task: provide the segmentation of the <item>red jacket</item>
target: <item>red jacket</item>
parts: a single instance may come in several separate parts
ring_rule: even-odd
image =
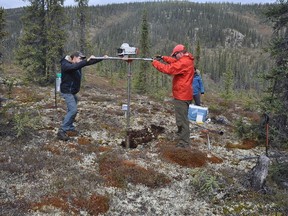
[[[194,58],[191,53],[185,53],[181,58],[177,60],[178,59],[168,56],[164,56],[163,55],[162,60],[169,64],[164,64],[158,61],[154,60],[153,59],[152,65],[159,71],[163,73],[173,75],[173,96],[175,99],[182,100],[192,100],[193,96],[193,88],[191,88],[194,74]]]

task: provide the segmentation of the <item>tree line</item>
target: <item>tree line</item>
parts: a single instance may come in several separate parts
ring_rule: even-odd
[[[246,90],[255,89],[260,93],[267,86],[267,99],[263,104],[264,110],[269,110],[275,114],[274,123],[275,139],[283,143],[287,137],[275,134],[287,134],[287,114],[286,110],[288,97],[287,92],[287,44],[286,18],[287,0],[280,0],[278,4],[271,5],[212,4],[204,4],[172,1],[139,3],[128,3],[88,7],[88,0],[76,0],[78,7],[63,7],[64,0],[28,0],[31,4],[23,9],[10,9],[8,15],[2,8],[0,15],[0,30],[1,48],[5,58],[15,52],[17,57],[17,63],[22,66],[28,80],[42,84],[51,83],[55,77],[55,71],[59,71],[59,61],[65,54],[75,50],[79,50],[97,55],[108,54],[113,56],[119,46],[124,42],[128,42],[132,45],[139,46],[143,56],[151,58],[154,54],[169,55],[176,43],[183,43],[196,57],[196,65],[216,82],[225,86],[225,78],[233,79],[233,89]],[[147,92],[147,86],[152,86],[151,90],[166,88],[170,85],[169,78],[159,75],[146,75],[149,68],[145,63],[135,63],[134,71],[136,79],[135,87],[140,93]],[[274,32],[270,49],[273,59],[271,60],[268,54],[264,52],[263,48],[268,45],[269,34],[262,34],[255,23],[264,21],[263,11],[266,11],[266,15],[272,24]],[[99,73],[108,76],[114,76],[114,71],[119,71],[117,79],[124,78],[125,67],[116,63],[106,66],[97,66]],[[264,75],[265,85],[257,78]],[[9,37],[6,36],[5,29],[9,32]],[[274,58],[276,65],[271,64]],[[12,27],[6,24],[13,23]],[[268,30],[269,24],[265,24]]]
[[[81,50],[98,55],[107,54],[112,56],[116,54],[116,50],[124,41],[136,46],[140,46],[143,8],[147,11],[147,25],[149,29],[149,53],[145,54],[151,57],[155,54],[169,54],[176,43],[184,43],[190,52],[196,54],[196,44],[201,45],[202,55],[197,65],[216,81],[220,81],[227,62],[237,58],[239,63],[236,72],[243,74],[252,74],[253,80],[269,65],[266,56],[255,56],[255,61],[248,63],[244,56],[249,56],[256,50],[261,50],[268,38],[257,32],[253,23],[249,22],[246,16],[261,18],[261,10],[267,6],[263,5],[217,4],[203,4],[187,2],[168,1],[141,3],[127,3],[88,7],[88,0],[78,1],[78,7],[63,7],[63,1],[50,1],[30,0],[31,5],[23,10],[19,9],[9,10],[8,19],[10,23],[17,23],[8,31],[16,36],[5,40],[6,56],[12,55],[13,51],[17,50],[17,61],[26,68],[27,75],[36,78],[31,71],[45,71],[41,76],[47,81],[53,79],[54,74],[50,72],[57,70],[59,59],[64,53],[68,53],[74,50]],[[235,88],[243,88],[256,87],[248,78],[240,79],[235,81]],[[234,29],[236,33],[244,36],[237,48],[233,44],[237,36],[227,36],[226,29]],[[29,56],[25,56],[26,51],[25,44],[30,46],[33,40],[35,49],[30,58],[33,63],[27,67]],[[39,63],[33,62],[33,54],[37,55],[41,52],[43,58]],[[43,32],[36,35],[29,32],[35,32],[33,28]],[[39,42],[46,51],[39,49]],[[230,56],[237,53],[238,56],[231,58]],[[242,86],[236,83],[244,83]],[[235,78],[240,77],[235,74]],[[19,21],[22,16],[22,22]]]

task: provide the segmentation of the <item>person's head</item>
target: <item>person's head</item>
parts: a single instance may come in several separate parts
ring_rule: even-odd
[[[177,59],[181,58],[183,55],[183,54],[187,52],[185,46],[181,44],[179,44],[175,46],[172,52],[171,56],[176,58]]]
[[[194,76],[199,76],[200,74],[200,70],[198,70],[195,66],[194,69]]]
[[[82,53],[79,51],[75,51],[77,52],[72,53],[70,56],[73,63],[77,63],[81,61],[87,57]]]

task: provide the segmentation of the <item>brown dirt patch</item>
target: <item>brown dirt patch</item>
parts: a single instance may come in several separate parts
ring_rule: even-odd
[[[68,145],[67,143],[67,147],[74,150],[78,150],[79,149],[79,145],[78,147],[77,145],[73,143],[69,143]]]
[[[166,145],[162,143],[162,144],[158,145],[160,146],[160,154],[162,158],[172,163],[175,163],[181,165],[179,166],[188,167],[200,167],[205,166],[208,162],[213,163],[222,163],[223,161],[224,160],[213,155],[202,152],[196,149],[186,148],[178,148],[174,146],[176,145],[166,144]]]
[[[87,145],[91,144],[91,140],[89,138],[85,137],[79,137],[78,140],[78,144],[81,145]]]
[[[112,148],[111,147],[103,146],[99,146],[98,150],[100,151],[98,152],[107,152],[112,150]]]
[[[207,161],[208,161],[212,163],[222,163],[223,161],[223,159],[211,154],[207,154]]]
[[[164,132],[165,128],[160,126],[152,125],[149,126],[151,127],[147,127],[141,130],[132,130],[127,132],[127,134],[129,138],[129,148],[138,148],[136,147],[140,144],[145,144],[151,141],[156,139],[158,135],[162,134]],[[126,147],[126,141],[122,141],[121,145],[122,147]]]
[[[48,210],[44,207],[51,206],[57,208],[67,213],[76,214],[80,214],[81,209],[82,210],[86,210],[90,215],[97,215],[102,214],[108,211],[109,209],[109,199],[108,197],[96,194],[92,194],[90,197],[86,198],[81,196],[77,196],[77,199],[73,194],[63,191],[65,192],[60,192],[54,196],[44,197],[40,202],[34,203],[31,204],[30,207],[32,210],[37,211],[44,212]]]
[[[241,144],[236,144],[228,143],[226,146],[226,148],[232,149],[233,148],[242,149],[249,150],[247,149],[252,149],[258,146],[259,144],[259,142],[255,140],[246,139],[244,140],[243,140]]]
[[[100,174],[105,177],[107,181],[106,183],[110,186],[118,187],[123,188],[129,183],[136,184],[142,184],[146,186],[151,188],[155,188],[165,186],[170,183],[170,179],[163,174],[161,174],[150,168],[145,168],[138,165],[134,162],[129,160],[124,160],[110,153],[101,158],[99,162],[99,166]]]
[[[61,150],[57,147],[52,145],[45,145],[43,148],[43,149],[52,153],[52,154],[59,155],[61,154]]]

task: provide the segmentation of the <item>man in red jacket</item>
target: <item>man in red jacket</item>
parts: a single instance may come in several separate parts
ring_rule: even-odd
[[[189,124],[188,113],[189,105],[192,101],[193,97],[193,89],[191,88],[194,74],[194,58],[192,54],[186,51],[185,45],[179,44],[173,49],[171,56],[158,56],[158,59],[162,59],[166,64],[160,62],[155,59],[152,61],[152,65],[159,71],[163,73],[168,74],[173,76],[173,93],[175,113],[176,119],[176,123],[178,130],[177,134],[179,138],[179,141],[176,146],[179,147],[188,147],[190,144],[190,137]]]

